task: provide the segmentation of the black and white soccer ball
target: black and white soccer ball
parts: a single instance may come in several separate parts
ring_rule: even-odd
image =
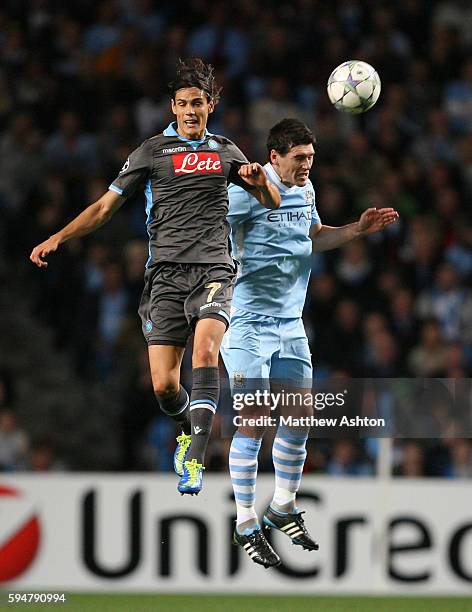
[[[329,98],[336,109],[347,113],[356,114],[365,112],[371,108],[377,101],[379,97],[381,89],[381,82],[377,71],[369,64],[363,61],[357,60],[350,60],[341,64],[333,70],[328,80],[327,90]]]

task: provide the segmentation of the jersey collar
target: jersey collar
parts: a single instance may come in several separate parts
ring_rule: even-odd
[[[293,187],[288,187],[284,185],[276,171],[270,162],[269,162],[264,165],[264,169],[268,177],[277,187],[281,192],[286,193],[291,193],[301,188],[295,185],[291,186]]]
[[[205,128],[205,133],[203,138],[199,140],[193,140],[187,139],[178,134],[177,129],[177,122],[171,122],[168,126],[163,132],[163,136],[171,136],[176,137],[180,140],[186,142],[192,146],[195,147],[203,143],[207,137],[214,135]]]

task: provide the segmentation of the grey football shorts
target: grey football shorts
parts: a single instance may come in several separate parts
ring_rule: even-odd
[[[193,332],[197,321],[204,318],[217,318],[229,326],[231,301],[236,275],[236,266],[229,263],[213,264],[194,264],[164,262],[153,265],[145,271],[145,284],[139,308],[143,333],[148,345],[165,344],[185,347],[189,337]]]

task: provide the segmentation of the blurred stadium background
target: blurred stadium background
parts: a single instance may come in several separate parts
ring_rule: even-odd
[[[196,501],[178,499],[170,471],[175,432],[172,424],[156,411],[137,313],[147,246],[143,203],[139,198],[126,204],[107,226],[82,240],[66,243],[44,273],[27,260],[31,249],[105,191],[131,150],[171,121],[167,91],[178,57],[201,56],[214,64],[224,95],[209,123],[210,130],[231,137],[250,158],[264,163],[267,130],[282,117],[297,116],[314,129],[318,142],[312,175],[322,222],[329,225],[344,225],[370,206],[394,206],[402,220],[382,234],[315,257],[304,316],[317,377],[435,377],[468,381],[472,368],[472,7],[468,1],[399,0],[390,4],[374,0],[303,0],[170,3],[145,0],[3,0],[0,9],[0,498],[9,518],[0,523],[0,586],[21,589],[59,586],[86,591],[215,591],[307,593],[467,593],[472,585],[471,438],[458,436],[453,420],[442,417],[438,437],[392,441],[310,440],[304,485],[312,529],[326,547],[316,561],[287,554],[286,573],[260,574],[245,558],[243,571],[228,548],[228,521],[232,511],[227,463],[229,440],[222,438],[217,422],[209,449],[207,491]],[[366,116],[352,117],[334,111],[324,88],[334,66],[353,58],[367,60],[383,79],[380,101]],[[179,529],[168,575],[155,530],[158,513],[187,517],[190,524]],[[126,565],[128,540],[139,578],[93,574],[95,554],[117,569]],[[210,551],[202,552],[202,539],[185,561],[178,542],[192,541],[200,519],[211,533]],[[270,445],[261,455],[261,504],[271,485]],[[219,575],[196,567],[214,554],[231,569]],[[155,538],[141,560],[133,557],[132,538]],[[95,493],[101,493],[101,518],[110,530],[96,535]],[[372,523],[374,533],[350,532],[342,520]],[[384,533],[403,519],[410,521],[393,544]],[[437,609],[472,609],[472,602],[451,600]],[[400,571],[391,558],[407,550],[408,559]],[[189,360],[183,369],[183,382],[190,382]],[[135,525],[141,508],[147,529]],[[63,522],[62,546],[54,522]],[[399,608],[419,611],[419,601]],[[186,562],[193,579],[185,582]]]

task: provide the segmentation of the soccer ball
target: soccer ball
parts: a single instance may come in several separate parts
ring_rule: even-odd
[[[377,101],[379,97],[381,89],[381,84],[379,76],[376,70],[369,64],[363,61],[355,60],[351,60],[341,64],[333,70],[328,80],[327,90],[329,98],[336,109],[347,113],[356,114],[365,112],[371,108]]]

